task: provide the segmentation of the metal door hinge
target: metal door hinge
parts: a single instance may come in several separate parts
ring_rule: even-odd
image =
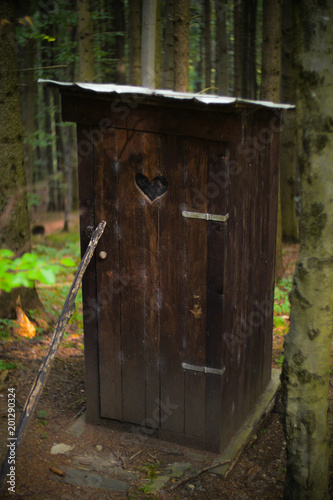
[[[221,222],[225,222],[229,219],[229,214],[223,215],[219,215],[204,213],[195,212],[187,211],[184,210],[182,213],[182,216],[188,218],[202,219],[203,220]]]
[[[208,374],[222,375],[225,371],[225,366],[223,369],[211,368],[203,366],[199,366],[186,363],[182,363],[181,367],[185,370],[200,372]]]

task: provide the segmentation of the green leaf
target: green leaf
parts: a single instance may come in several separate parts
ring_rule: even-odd
[[[75,267],[76,264],[75,263],[71,258],[66,257],[62,259],[61,258],[60,264],[64,265],[62,266],[71,267]]]
[[[53,270],[51,269],[41,268],[40,270],[40,274],[39,281],[40,281],[47,284],[54,284],[55,282],[55,274]]]

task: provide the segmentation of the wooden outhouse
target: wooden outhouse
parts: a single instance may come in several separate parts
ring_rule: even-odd
[[[217,452],[224,449],[252,410],[271,378],[275,242],[277,210],[280,111],[287,106],[237,99],[122,86],[95,84],[66,84],[48,81],[47,85],[59,87],[61,94],[63,120],[77,123],[80,210],[82,251],[87,247],[93,228],[103,219],[108,223],[83,281],[83,297],[88,421],[111,420],[139,426],[150,435]]]

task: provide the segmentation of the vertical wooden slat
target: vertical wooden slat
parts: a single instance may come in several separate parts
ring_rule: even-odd
[[[225,268],[228,264],[226,260],[226,238],[228,221],[224,222],[208,222],[207,227],[207,327],[206,350],[206,366],[213,368],[222,369],[222,360],[223,310],[224,282]],[[226,144],[209,142],[209,172],[208,177],[210,185],[207,207],[208,213],[224,215],[228,212],[228,164],[227,159],[228,153]],[[206,422],[205,437],[207,443],[212,443],[218,448],[214,451],[219,451],[221,416],[221,396],[222,378],[225,374],[219,375],[207,374],[206,385]]]
[[[186,266],[185,237],[185,229],[180,202],[182,200],[185,187],[184,182],[184,151],[183,140],[171,135],[161,135],[160,162],[161,174],[168,179],[168,191],[165,198],[165,204],[160,209],[159,227],[160,231],[160,278],[161,298],[160,321],[160,362],[161,406],[161,429],[184,434],[184,375],[182,367],[185,336],[185,301],[184,270]]]
[[[186,266],[185,270],[187,278],[186,303],[186,333],[184,349],[184,361],[190,364],[201,366],[206,366],[206,360],[207,278],[207,222],[203,220],[183,218],[183,222],[186,229]],[[207,142],[196,140],[186,139],[187,174],[184,180],[186,188],[184,203],[184,209],[203,213],[207,211],[208,152]],[[202,372],[185,371],[185,434],[190,436],[205,437],[205,401],[206,375]]]
[[[135,184],[135,173],[142,171],[143,159],[143,134],[119,129],[117,135],[117,153],[119,173],[119,215],[120,249],[119,253],[120,271],[126,281],[121,289],[121,325],[123,420],[132,423],[143,424],[145,419],[145,378],[144,355],[144,309],[145,305],[144,296],[147,280],[145,264],[145,223],[143,206],[144,201]]]
[[[160,423],[159,390],[159,349],[160,333],[159,329],[160,301],[159,262],[159,206],[166,203],[166,194],[152,202],[148,201],[141,193],[144,214],[145,236],[144,256],[145,274],[146,277],[144,291],[144,357],[143,361],[145,370],[145,426],[154,428],[158,428]],[[150,182],[160,174],[159,155],[159,137],[157,134],[143,133],[143,158],[142,173],[147,177]]]
[[[103,134],[100,130],[101,140],[96,143],[94,153],[95,185],[95,212],[97,220],[106,220],[107,224],[104,234],[96,251],[97,255],[96,272],[97,284],[98,336],[99,344],[99,357],[101,416],[120,420],[122,419],[121,368],[120,352],[121,348],[120,325],[120,298],[122,282],[119,266],[119,237],[118,214],[118,166],[116,149],[117,135],[115,130],[111,129]],[[99,257],[100,250],[108,254],[104,260]]]
[[[98,346],[97,323],[96,296],[96,277],[95,272],[96,260],[94,255],[84,275],[82,283],[83,316],[84,324],[85,366],[85,380],[87,403],[87,418],[88,422],[93,423],[97,422],[100,416],[99,387],[99,369]],[[94,200],[94,180],[93,157],[93,150],[91,134],[91,127],[78,125],[77,130],[78,154],[79,191],[80,207],[80,227],[81,255],[83,255],[88,245],[91,234],[89,228],[93,229],[95,225]]]

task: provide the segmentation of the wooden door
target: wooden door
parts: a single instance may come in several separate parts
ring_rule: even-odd
[[[160,429],[165,432],[187,435],[210,441],[215,440],[220,416],[221,375],[195,370],[195,366],[221,370],[221,347],[223,311],[223,282],[225,259],[225,223],[185,217],[184,212],[227,214],[227,145],[179,136],[114,129],[110,129],[94,148],[95,220],[107,220],[107,225],[99,249],[107,253],[105,260],[98,256],[96,265],[100,383],[100,416]]]

